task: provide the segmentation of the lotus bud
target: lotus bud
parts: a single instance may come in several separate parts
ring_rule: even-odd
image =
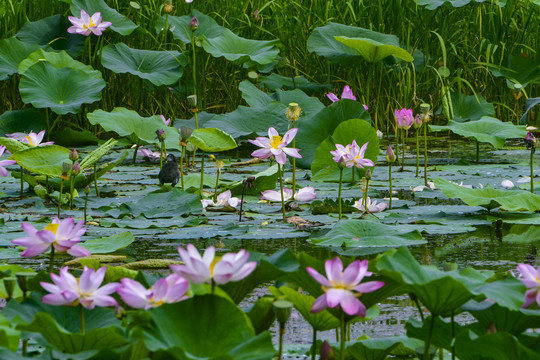
[[[531,132],[527,132],[525,142],[527,149],[535,149],[538,143],[538,140]]]
[[[89,185],[87,185],[84,190],[84,191],[87,196],[90,192],[90,189]]]
[[[386,152],[386,159],[388,163],[392,163],[396,161],[396,157],[394,152],[391,146],[392,145],[389,145]]]
[[[423,122],[422,116],[419,114],[417,114],[414,119],[413,126],[416,129],[420,128],[422,126]]]
[[[9,300],[13,298],[13,295],[15,288],[16,281],[15,278],[4,278],[3,281],[4,285],[7,295],[7,299]]]
[[[301,109],[297,103],[289,103],[289,105],[286,111],[286,115],[289,120],[289,121],[293,122],[297,120],[300,117],[302,109],[301,111]]]
[[[284,300],[278,300],[273,303],[274,314],[275,313],[277,319],[280,324],[285,324],[288,320],[291,314],[292,309],[293,305],[290,301]]]
[[[199,25],[199,22],[196,16],[194,16],[191,20],[189,24],[190,29],[193,31],[197,30]]]
[[[323,360],[335,360],[336,358],[335,352],[334,350],[329,343],[325,340],[321,346],[320,351],[320,359]]]
[[[381,130],[376,130],[377,137],[378,137],[380,141],[383,137],[383,134]]]
[[[261,18],[260,13],[259,15],[259,10],[257,9],[252,13],[252,17],[255,22],[259,22]]]
[[[161,142],[165,140],[166,138],[166,134],[164,129],[159,129],[155,131],[156,135],[156,138]]]
[[[76,162],[79,158],[78,152],[74,149],[75,148],[71,149],[69,156],[69,158],[72,162]]]
[[[369,180],[367,181],[371,180],[372,176],[372,174],[371,169],[367,169],[365,176],[366,180]]]
[[[79,162],[75,162],[72,167],[71,170],[73,176],[76,176],[80,174],[81,170],[81,168]]]

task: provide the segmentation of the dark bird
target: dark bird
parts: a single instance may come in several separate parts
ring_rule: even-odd
[[[158,178],[159,178],[160,186],[162,186],[166,183],[171,183],[173,188],[177,184],[180,178],[180,174],[179,167],[173,154],[168,154],[166,160],[167,161],[163,166],[159,173]]]

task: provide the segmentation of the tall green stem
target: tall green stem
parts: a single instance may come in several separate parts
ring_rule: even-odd
[[[24,176],[22,165],[20,168],[20,175],[21,179],[20,184],[20,197],[21,201],[23,199],[24,183]]]
[[[281,200],[282,206],[283,221],[286,222],[287,220],[286,215],[284,198],[283,185],[283,176],[281,166],[282,165],[278,163],[278,169],[280,185]]]
[[[363,201],[364,209],[364,213],[369,213],[367,197],[368,197],[369,185],[369,181],[366,177],[366,184],[365,191],[363,195]]]
[[[340,346],[340,360],[344,360],[345,358],[345,351],[346,333],[346,329],[345,314],[343,310],[341,310],[341,315],[340,319],[341,325]]]
[[[62,199],[63,185],[64,181],[65,180],[61,179],[60,190],[59,195],[58,206],[57,217],[60,218],[60,213],[61,209]]]
[[[455,340],[454,342],[455,334],[455,325],[454,312],[452,309],[451,316],[451,333],[452,345],[451,352],[452,360],[456,359],[455,358]]]
[[[285,331],[285,323],[281,323],[280,321],[279,326],[279,346],[278,359],[280,360],[282,359],[283,351],[283,338]]]
[[[392,180],[392,166],[393,165],[389,164],[389,209],[392,209],[392,195],[393,191]]]
[[[97,165],[95,162],[94,167],[94,183],[96,195],[99,199],[100,195],[97,183]]]
[[[54,260],[55,250],[54,245],[51,245],[49,265],[49,272],[52,273],[54,269]]]
[[[84,312],[84,308],[80,303],[79,305],[79,311],[81,327],[81,333],[84,334],[85,332],[85,321]]]
[[[431,342],[434,324],[435,320],[435,317],[432,313],[430,323],[429,330],[425,344],[423,360],[430,360],[430,352]]]
[[[477,139],[476,144],[476,164],[479,164],[479,142]]]
[[[180,161],[180,167],[181,183],[181,187],[183,191],[184,189],[184,181],[183,164],[185,155],[185,151],[186,147],[184,146],[182,146],[182,151]]]
[[[404,162],[405,144],[405,130],[402,129],[401,131],[402,133],[402,154],[401,171],[405,170],[404,169]]]
[[[416,139],[416,177],[420,176],[419,175],[419,138],[419,134],[420,128],[419,128],[415,131]]]
[[[296,158],[293,157],[292,160],[292,166],[293,164],[292,173],[292,189],[293,197],[296,192]],[[293,138],[292,143],[292,147],[295,148],[295,138]],[[295,126],[295,121],[292,121],[292,128],[296,127]]]
[[[70,176],[70,210],[73,210],[73,205],[74,187],[74,181],[75,177],[72,173]]]
[[[341,199],[342,185],[343,167],[340,166],[340,175],[338,193],[338,198],[339,214],[339,218],[341,221],[342,217],[342,201]]]
[[[141,145],[136,144],[136,145],[133,156],[132,163],[135,164],[138,150],[140,146]]]
[[[428,186],[427,173],[428,160],[427,155],[428,155],[427,150],[427,127],[428,127],[427,123],[425,124],[424,125],[424,174],[425,186]]]
[[[314,360],[315,360],[316,356],[316,347],[317,337],[317,331],[314,327],[313,329],[313,333],[312,350],[312,354],[311,359]]]
[[[534,159],[535,147],[533,147],[531,148],[530,159],[530,173],[531,189],[531,193],[534,193]]]
[[[200,175],[201,177],[200,186],[199,197],[201,198],[203,194],[204,178],[204,170],[205,154],[203,150],[202,154],[201,165],[201,171]]]
[[[217,176],[216,178],[215,189],[213,198],[214,204],[217,200],[217,196],[219,180],[221,171],[219,168],[217,171]]]

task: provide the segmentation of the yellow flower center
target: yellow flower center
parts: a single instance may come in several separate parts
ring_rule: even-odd
[[[214,275],[214,269],[215,265],[219,262],[221,258],[219,257],[215,257],[211,264],[210,265],[209,269],[210,269],[211,276],[213,277]]]
[[[58,227],[59,227],[59,224],[55,224],[51,223],[52,224],[48,224],[45,228],[45,230],[46,230],[50,231],[56,235]]]
[[[272,136],[272,138],[270,142],[270,146],[275,149],[278,149],[278,147],[282,142],[282,137],[278,135],[276,136]]]
[[[88,25],[84,24],[83,27],[83,28],[88,29],[92,27],[95,27],[96,26],[94,22],[91,19],[90,22]]]
[[[26,138],[31,146],[35,146],[32,141],[31,137],[30,136],[26,136]]]

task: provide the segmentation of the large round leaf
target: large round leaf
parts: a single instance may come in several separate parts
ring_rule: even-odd
[[[111,29],[116,32],[122,35],[130,35],[138,26],[127,17],[119,13],[107,5],[104,0],[73,0],[70,7],[72,14],[76,17],[80,17],[81,10],[85,10],[90,16],[96,12],[101,12],[102,20],[112,22]],[[79,37],[84,38],[84,36],[78,35]]]
[[[27,108],[27,109],[7,111],[0,115],[0,136],[16,132],[21,132],[28,133],[31,131],[37,133],[46,128],[46,123],[43,111],[33,108]]]
[[[98,239],[92,240],[87,240],[80,244],[80,245],[88,250],[93,254],[102,254],[111,253],[128,246],[134,241],[134,235],[130,232],[124,232],[119,234]]]
[[[417,0],[418,6],[424,6],[430,10],[435,10],[441,6],[446,5],[451,6],[455,8],[462,7],[470,3],[472,0]],[[506,0],[497,1],[497,5],[502,6],[506,5]],[[484,2],[484,0],[473,0],[478,3],[480,2]]]
[[[456,134],[469,138],[473,138],[479,142],[488,142],[496,148],[502,147],[508,138],[525,138],[527,132],[524,126],[518,126],[514,125],[510,122],[503,122],[495,118],[485,116],[478,120],[462,123],[450,120],[446,126],[442,126],[430,125],[430,130],[435,131],[442,131],[449,130]]]
[[[537,61],[518,55],[515,56],[510,54],[507,57],[500,66],[491,66],[490,72],[496,77],[505,77],[507,80],[507,86],[512,89],[520,89],[521,87],[525,87],[530,83],[536,83],[540,82],[540,67]]]
[[[365,111],[364,106],[360,103],[349,99],[345,99],[334,103],[313,116],[309,121],[303,121],[299,120],[297,123],[298,131],[296,138],[296,147],[301,149],[302,158],[296,160],[296,164],[303,168],[310,168],[315,156],[315,151],[328,136],[333,134],[338,125],[345,121],[352,119],[363,119],[368,122],[370,121],[369,113]]]
[[[367,38],[352,38],[344,36],[335,36],[335,39],[345,45],[353,49],[365,59],[368,63],[375,63],[389,56],[394,56],[400,59],[411,63],[414,59],[409,52],[395,45],[389,44],[385,44],[375,40]]]
[[[266,360],[272,359],[274,351],[270,335],[266,332],[256,336],[247,316],[229,300],[218,296],[206,295],[196,297],[174,304],[166,304],[148,311],[152,320],[151,324],[144,330],[144,341],[149,351],[168,350],[187,359],[204,358],[211,359]]]
[[[28,22],[22,27],[16,35],[20,40],[26,43],[35,44],[56,50],[64,50],[74,57],[79,56],[83,51],[85,37],[75,34],[69,34],[66,29],[72,25],[67,19],[59,14],[33,22]]]
[[[490,209],[500,207],[509,211],[535,211],[540,210],[540,195],[521,190],[512,190],[494,189],[489,185],[480,189],[471,189],[459,186],[441,178],[436,178],[435,183],[436,187],[440,189],[447,198],[459,198],[468,205],[473,206],[481,206]]]
[[[426,242],[422,237],[418,230],[408,231],[403,231],[396,227],[382,224],[376,222],[361,220],[341,220],[326,234],[320,237],[310,238],[314,244],[326,246],[368,247],[395,247],[425,244]]]
[[[67,68],[80,70],[94,76],[101,76],[101,73],[90,66],[73,59],[66,51],[54,52],[50,52],[40,49],[31,54],[20,63],[18,70],[20,74],[24,74],[29,68],[38,63],[46,62],[57,68]]]
[[[193,10],[190,14],[181,17],[171,16],[163,16],[159,18],[156,24],[156,31],[158,34],[165,29],[166,23],[169,30],[172,31],[174,38],[181,41],[186,44],[190,44],[192,33],[197,38],[203,36],[207,39],[218,37],[222,34],[225,28],[217,24],[215,20],[197,10]],[[193,17],[198,18],[199,26],[193,33],[189,26],[190,22]]]
[[[389,35],[357,27],[349,26],[330,22],[325,26],[316,28],[307,40],[308,51],[317,53],[317,55],[325,57],[335,63],[345,66],[357,66],[359,60],[364,58],[359,52],[351,47],[346,45],[335,38],[337,36],[353,38],[368,39],[379,44],[387,45],[391,45],[399,48],[399,41],[397,37],[393,35]],[[377,50],[374,47],[373,51]]]
[[[450,94],[454,116],[453,121],[462,122],[468,120],[477,120],[485,116],[495,116],[495,110],[493,104],[486,101],[482,95],[478,94],[476,96],[472,95],[467,95],[455,93]],[[442,105],[437,111],[438,114],[442,113]]]
[[[105,83],[100,74],[90,74],[81,70],[66,68],[56,68],[49,63],[45,62],[35,64],[31,67],[22,75],[19,87],[22,99],[25,103],[30,103],[38,108],[49,108],[57,114],[76,113],[82,104],[95,102],[101,100],[101,90],[105,87]]]
[[[103,66],[117,73],[129,73],[150,81],[156,86],[165,85],[176,83],[183,73],[183,68],[187,63],[183,55],[176,51],[156,51],[132,49],[123,43],[113,45],[109,45],[104,48],[102,54],[102,62]]]
[[[65,162],[71,164],[71,160],[69,158],[70,150],[66,148],[56,145],[48,145],[44,146],[34,147],[14,153],[9,159],[14,160],[21,166],[31,172],[52,177],[60,177],[62,173],[62,164]]]
[[[217,128],[205,128],[203,129],[198,129],[194,130],[192,134],[187,141],[193,144],[203,151],[208,152],[218,152],[232,149],[238,147],[233,137],[225,132]]]
[[[26,43],[19,40],[15,37],[7,39],[0,40],[0,81],[9,79],[10,76],[18,72],[18,67],[21,61],[28,57],[28,55],[39,48],[37,44]]]
[[[379,152],[379,140],[377,136],[376,131],[367,121],[360,119],[352,119],[341,123],[334,131],[332,135],[326,138],[317,148],[315,152],[315,157],[311,167],[314,180],[323,180],[338,181],[340,171],[337,164],[333,159],[333,155],[329,152],[336,150],[336,143],[345,146],[352,143],[354,139],[361,148],[365,143],[369,143],[364,157],[371,160],[375,163],[377,162],[377,156]],[[351,175],[351,171],[344,170],[344,178],[348,180]],[[357,169],[361,177],[365,174],[366,169]]]

